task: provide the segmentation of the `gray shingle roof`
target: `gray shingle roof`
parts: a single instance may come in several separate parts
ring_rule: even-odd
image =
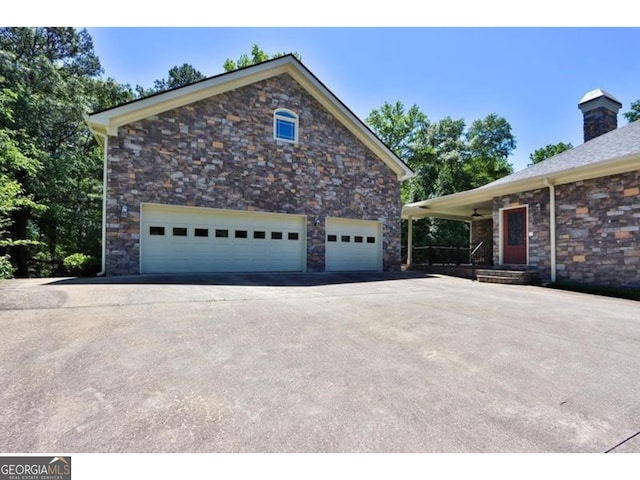
[[[640,154],[640,120],[634,122],[593,139],[572,149],[568,150],[537,164],[483,186],[479,189],[488,188],[540,176],[549,176],[572,169],[588,165]],[[638,167],[640,169],[640,160]]]

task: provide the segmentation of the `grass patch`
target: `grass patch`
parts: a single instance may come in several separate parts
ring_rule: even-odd
[[[547,287],[557,289],[570,291],[589,294],[606,296],[611,297],[640,301],[640,288],[627,288],[619,287],[597,286],[592,286],[574,283],[556,282],[547,285]]]

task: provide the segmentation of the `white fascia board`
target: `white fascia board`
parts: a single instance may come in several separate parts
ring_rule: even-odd
[[[469,222],[474,218],[470,215],[460,214],[449,212],[445,212],[441,210],[433,210],[429,208],[423,208],[418,210],[411,210],[403,208],[401,218],[405,219],[414,218],[412,219],[428,218],[440,218],[444,220],[454,220],[462,222]]]
[[[420,207],[426,207],[425,211],[459,207],[490,200],[496,197],[543,188],[548,188],[548,183],[559,185],[601,177],[619,174],[640,169],[640,155],[636,154],[611,160],[607,160],[589,165],[555,173],[542,175],[521,180],[498,185],[494,187],[484,187],[408,204],[403,207],[403,218],[407,218],[404,211],[411,212]],[[421,216],[430,216],[426,214]]]
[[[579,181],[625,173],[631,171],[640,170],[640,153],[630,155],[614,159],[610,159],[583,167],[568,170],[556,175],[549,175],[550,181],[556,185],[560,185]]]
[[[482,191],[475,189],[430,199],[405,205],[406,208],[419,208],[440,209],[450,207],[458,207],[475,203],[489,201],[495,196],[492,191],[486,190]]]
[[[405,219],[412,217],[417,219],[426,217],[465,221],[472,221],[472,211],[477,205],[491,200],[491,198],[481,198],[477,197],[471,198],[462,198],[458,197],[454,199],[447,197],[445,202],[439,200],[445,199],[445,197],[441,197],[423,202],[419,202],[421,205],[414,204],[404,205],[401,212],[401,218]]]
[[[89,115],[83,113],[83,118],[85,122],[88,126],[90,131],[94,136],[100,146],[104,147],[105,141],[107,136],[106,134],[106,130],[99,127],[99,125],[95,124],[90,121]]]

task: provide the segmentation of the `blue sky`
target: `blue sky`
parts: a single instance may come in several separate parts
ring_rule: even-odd
[[[622,115],[640,96],[640,25],[634,3],[627,0],[564,2],[556,0],[519,1],[497,0],[458,0],[454,2],[415,2],[411,0],[370,0],[366,3],[326,0],[319,4],[302,4],[296,0],[281,0],[276,4],[259,0],[208,3],[195,0],[182,0],[173,6],[123,0],[115,0],[94,9],[78,8],[77,0],[35,0],[12,4],[2,11],[4,24],[17,26],[50,25],[88,26],[106,75],[124,83],[150,87],[156,79],[164,78],[171,67],[188,62],[207,76],[221,73],[225,58],[236,59],[255,43],[268,52],[297,51],[305,65],[362,119],[385,102],[402,101],[407,108],[415,103],[433,122],[447,116],[471,122],[494,112],[509,120],[518,145],[510,160],[516,170],[526,167],[533,150],[558,141],[582,144],[582,116],[576,105],[587,91],[602,87],[624,104],[619,116],[619,127],[627,123]]]
[[[112,28],[88,28],[106,74],[120,82],[150,87],[155,79],[164,78],[171,67],[188,62],[207,76],[221,73],[225,58],[236,59],[256,43],[267,52],[298,51],[304,64],[362,119],[385,102],[401,101],[408,107],[415,104],[434,122],[444,117],[463,118],[468,124],[493,112],[505,117],[511,125],[518,147],[510,160],[516,171],[526,166],[531,152],[550,143],[569,142],[576,146],[582,143],[582,115],[577,106],[582,95],[595,88],[603,88],[624,103],[619,116],[619,127],[627,123],[621,114],[630,109],[630,103],[640,99],[640,28],[568,27],[520,28],[368,27],[346,28],[234,28],[226,27],[204,28]]]

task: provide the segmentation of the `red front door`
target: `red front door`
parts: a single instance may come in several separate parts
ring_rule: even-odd
[[[504,210],[502,219],[503,223],[503,236],[502,240],[503,246],[503,264],[527,264],[527,242],[526,229],[527,222],[526,207]]]

